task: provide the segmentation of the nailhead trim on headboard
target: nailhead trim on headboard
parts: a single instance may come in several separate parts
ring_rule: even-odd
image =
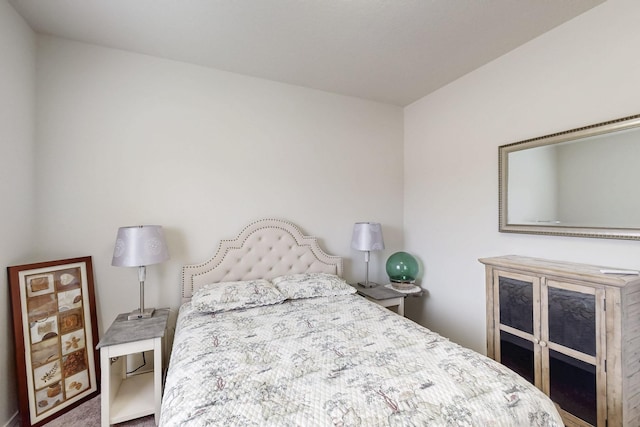
[[[248,224],[234,240],[221,240],[216,253],[212,258],[200,264],[186,265],[182,268],[182,294],[183,302],[188,301],[196,290],[207,284],[228,281],[250,280],[260,278],[271,279],[280,275],[309,272],[322,272],[336,274],[342,277],[342,258],[325,254],[315,237],[304,236],[297,226],[288,221],[276,219],[264,219]]]

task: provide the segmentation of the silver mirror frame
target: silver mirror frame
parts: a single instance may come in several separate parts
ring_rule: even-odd
[[[499,232],[550,235],[595,238],[600,238],[634,240],[640,240],[640,228],[607,228],[603,227],[546,225],[514,224],[508,223],[508,155],[515,151],[583,139],[603,134],[619,132],[640,126],[640,114],[562,132],[499,146]]]

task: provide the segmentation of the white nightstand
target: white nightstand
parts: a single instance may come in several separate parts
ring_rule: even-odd
[[[162,392],[163,369],[162,360],[163,349],[162,342],[166,331],[169,309],[157,309],[151,318],[127,320],[128,313],[119,314],[98,344],[100,350],[101,372],[101,421],[102,427],[151,414],[154,414],[156,426],[159,421]],[[126,375],[126,355],[139,353],[153,350],[154,357],[153,372]]]
[[[397,307],[397,313],[402,316],[404,316],[404,300],[407,295],[393,290],[381,285],[369,288],[358,285],[352,285],[357,289],[357,293],[374,302],[384,307]]]

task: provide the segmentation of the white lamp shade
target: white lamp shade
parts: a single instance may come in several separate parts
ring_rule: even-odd
[[[138,226],[121,227],[118,230],[112,261],[112,266],[133,267],[146,266],[163,262],[169,259],[169,255],[162,227],[158,225],[144,225]]]
[[[354,223],[351,247],[354,249],[362,251],[382,250],[385,248],[383,238],[381,224],[379,223],[365,222]]]

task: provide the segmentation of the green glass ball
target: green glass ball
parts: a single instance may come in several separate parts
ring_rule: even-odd
[[[411,255],[405,252],[396,252],[389,257],[386,263],[386,271],[389,277],[392,282],[411,282],[415,280],[418,274],[419,268],[417,260]]]

